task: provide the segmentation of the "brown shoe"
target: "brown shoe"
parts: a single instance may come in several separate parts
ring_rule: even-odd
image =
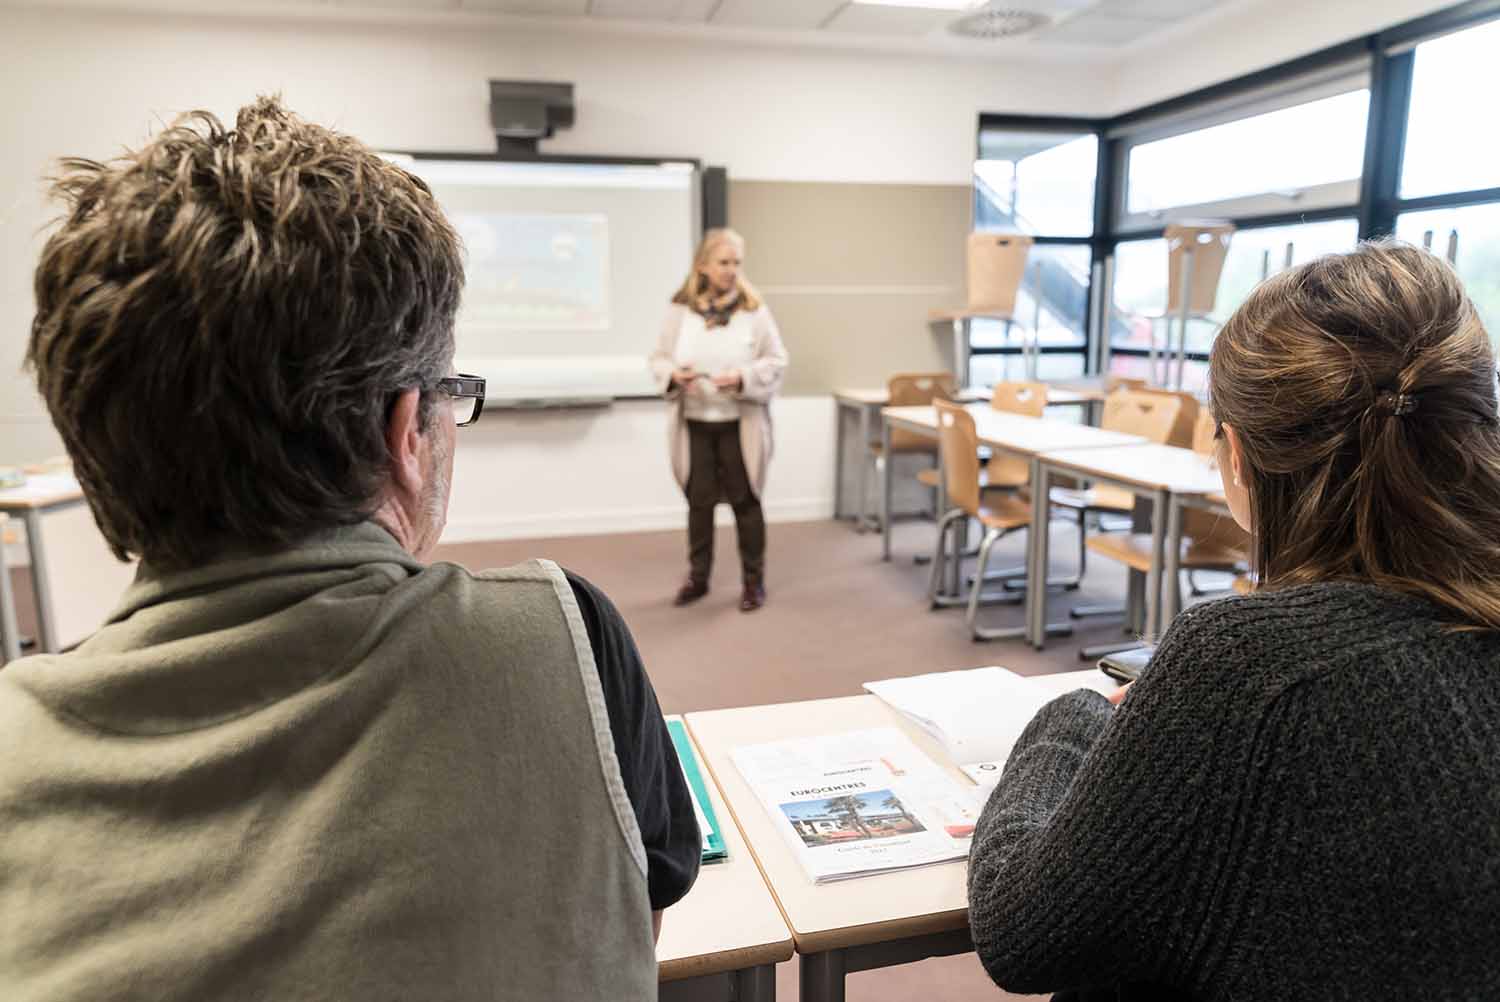
[[[677,606],[685,606],[705,596],[709,592],[708,582],[696,579],[690,576],[679,589],[675,596],[673,604]]]
[[[758,610],[766,603],[766,592],[764,586],[757,582],[745,582],[743,589],[739,607],[741,612],[752,612]]]

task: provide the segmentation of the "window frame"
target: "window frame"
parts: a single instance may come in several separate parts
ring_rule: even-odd
[[[1411,212],[1500,202],[1500,186],[1403,199],[1399,193],[1416,49],[1420,43],[1500,18],[1500,0],[1467,0],[1452,7],[1264,69],[1106,119],[980,113],[976,130],[975,159],[979,159],[979,135],[987,129],[1098,131],[1100,139],[1095,184],[1094,231],[1091,237],[1033,237],[1037,244],[1088,244],[1091,249],[1085,372],[1094,376],[1106,371],[1111,354],[1147,357],[1147,349],[1110,347],[1105,329],[1105,305],[1112,294],[1114,247],[1120,242],[1159,238],[1174,216],[1214,214],[1245,230],[1340,219],[1356,219],[1358,240],[1394,234],[1397,216]],[[1309,187],[1295,206],[1281,207],[1282,196],[1255,196],[1169,210],[1159,218],[1130,217],[1126,211],[1128,156],[1131,146],[1317,99],[1360,74],[1367,74],[1370,97],[1361,172],[1351,199],[1347,181]],[[973,355],[1020,353],[1019,347],[970,348]],[[1207,353],[1187,351],[1189,361],[1207,361]],[[1081,349],[1058,346],[1050,351],[1071,352]],[[971,232],[978,212],[971,210]]]

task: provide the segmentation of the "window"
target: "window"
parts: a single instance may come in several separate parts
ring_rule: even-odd
[[[1243,218],[1355,205],[1359,197],[1370,90],[1362,88],[1133,145],[1128,151],[1125,210],[1120,226],[1126,229],[1154,228],[1174,220],[1202,216]]]
[[[1419,245],[1426,243],[1429,233],[1431,250],[1446,257],[1451,242],[1455,252],[1454,264],[1494,343],[1500,344],[1500,203],[1483,204],[1403,214],[1398,220],[1395,234],[1400,238]]]
[[[976,227],[1045,236],[1089,236],[1093,231],[1093,215],[1099,139],[1092,133],[994,131],[980,134],[980,158],[975,162]]]
[[[1415,50],[1410,104],[1400,188],[1402,198],[1416,198],[1444,193],[1500,187],[1500,135],[1487,120],[1483,110],[1500,83],[1500,20],[1420,44]]]
[[[1034,238],[1010,323],[976,319],[971,326],[971,382],[988,384],[1000,379],[1024,379],[1029,366],[1021,351],[1034,340],[1041,348],[1035,365],[1038,378],[1063,378],[1081,375],[1085,371],[1090,311],[1092,251],[1087,239],[1092,235],[1100,138],[1093,126],[1023,120],[1010,127],[981,122],[978,158],[974,165],[974,224],[976,229],[1026,233]]]

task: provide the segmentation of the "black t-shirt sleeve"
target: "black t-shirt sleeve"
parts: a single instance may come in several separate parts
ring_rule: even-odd
[[[696,879],[701,861],[701,837],[688,788],[676,752],[634,640],[618,610],[602,592],[578,575],[565,571],[585,623],[600,679],[621,774],[641,832],[648,864],[648,889],[652,909],[664,909],[684,897]]]

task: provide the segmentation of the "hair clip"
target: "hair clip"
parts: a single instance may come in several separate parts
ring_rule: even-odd
[[[1416,409],[1418,401],[1414,395],[1405,393],[1382,392],[1375,403],[1379,411],[1399,417],[1410,414]]]

